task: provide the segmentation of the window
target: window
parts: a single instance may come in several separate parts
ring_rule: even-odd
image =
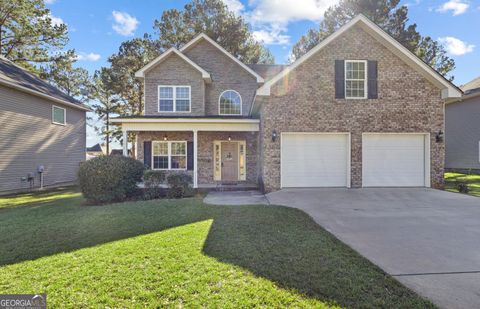
[[[186,142],[184,141],[176,142],[178,141],[168,141],[162,142],[156,141],[152,143],[152,165],[153,169],[170,170],[187,170],[187,151]]]
[[[220,95],[219,102],[219,114],[222,115],[241,115],[241,109],[242,102],[241,97],[239,93],[233,90],[226,90]]]
[[[363,99],[367,98],[367,61],[361,60],[345,60],[345,97],[348,99]]]
[[[61,107],[56,106],[52,106],[52,123],[57,124],[65,125],[66,123],[66,109]]]
[[[159,93],[159,106],[158,108],[159,112],[190,112],[191,100],[191,90],[190,86],[159,86],[158,95]]]

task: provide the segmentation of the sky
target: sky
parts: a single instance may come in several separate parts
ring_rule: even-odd
[[[156,19],[160,19],[163,11],[174,8],[182,9],[188,0],[85,0],[81,1],[69,0],[44,0],[51,12],[53,22],[66,23],[68,27],[70,40],[67,48],[74,48],[79,56],[76,65],[88,69],[91,73],[107,64],[108,57],[117,51],[122,42],[147,33],[153,34],[153,24]],[[444,45],[449,54],[456,62],[456,69],[452,72],[455,84],[460,85],[464,84],[480,75],[480,0],[401,0],[401,4],[407,5],[409,9],[409,23],[417,23],[417,30],[424,36],[430,36]],[[243,16],[250,26],[256,39],[264,44],[273,53],[276,63],[287,63],[293,44],[311,28],[317,28],[327,8],[338,3],[338,0],[223,0],[235,14]],[[87,130],[87,145],[90,146],[100,141],[90,126]]]

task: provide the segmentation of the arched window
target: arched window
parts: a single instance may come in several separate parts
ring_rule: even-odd
[[[226,90],[220,95],[219,102],[219,114],[222,115],[241,115],[242,111],[242,102],[240,94],[236,91],[232,90]]]

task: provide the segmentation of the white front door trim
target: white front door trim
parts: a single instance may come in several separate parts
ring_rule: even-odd
[[[246,140],[230,140],[213,140],[213,171],[214,181],[222,181],[222,167],[221,160],[222,148],[221,143],[228,142],[237,143],[238,147],[237,146],[238,174],[238,181],[245,181],[246,179],[247,166],[246,165]],[[241,170],[240,162],[242,155],[244,162],[243,173],[242,175]],[[241,150],[242,146],[244,151],[243,155],[241,154]],[[217,146],[219,152],[218,156],[220,156],[218,159],[217,154]],[[218,171],[216,171],[217,163],[219,164]]]

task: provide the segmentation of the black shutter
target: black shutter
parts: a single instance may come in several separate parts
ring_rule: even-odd
[[[344,60],[335,60],[335,98],[340,99],[344,99],[345,97],[345,73]]]
[[[152,142],[150,141],[144,141],[143,148],[144,146],[144,165],[149,169],[151,169],[152,155]]]
[[[187,142],[187,170],[193,170],[193,142],[189,142],[191,141]]]
[[[368,66],[367,70],[368,74],[368,99],[376,99],[378,98],[377,79],[377,61],[373,61],[369,60],[368,62]]]

